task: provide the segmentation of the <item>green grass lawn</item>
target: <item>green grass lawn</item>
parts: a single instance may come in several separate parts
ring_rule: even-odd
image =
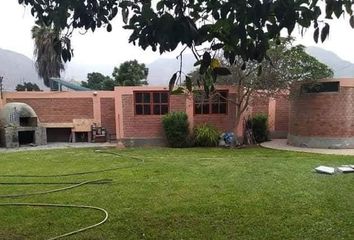
[[[100,170],[120,167],[116,170],[75,176],[40,178],[0,177],[0,182],[50,182],[54,183],[75,182],[107,178],[113,180],[112,184],[98,185],[87,185],[62,192],[12,199],[0,198],[0,203],[15,202],[78,204],[90,205],[105,208],[110,214],[109,219],[104,225],[65,239],[112,239],[307,239],[354,239],[354,174],[338,175],[331,176],[312,173],[313,168],[319,165],[329,165],[354,164],[354,157],[299,153],[256,148],[235,150],[223,149],[182,149],[152,148],[144,149],[109,150],[125,155],[122,157],[97,152],[93,149],[75,149],[10,153],[0,154],[0,175],[8,174],[23,175],[51,175]],[[104,215],[97,211],[74,209],[55,209],[32,207],[0,207],[0,239],[47,239],[100,221]],[[39,191],[60,188],[67,185],[0,185],[0,195]],[[143,159],[143,163],[131,156]]]

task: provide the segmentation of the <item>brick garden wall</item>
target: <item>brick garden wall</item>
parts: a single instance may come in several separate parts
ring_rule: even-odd
[[[170,112],[186,112],[186,97],[183,95],[170,95]]]
[[[113,98],[102,98],[100,99],[101,111],[101,125],[107,129],[109,134],[116,134],[116,126],[115,115],[116,117],[115,110],[115,99]]]
[[[124,138],[161,138],[163,135],[162,123],[161,122],[162,116],[158,115],[135,115],[134,105],[133,94],[127,95],[122,95],[123,115],[123,123]]]
[[[236,112],[236,104],[229,100],[228,105],[227,114],[194,114],[194,126],[197,126],[204,123],[208,123],[214,125],[219,131],[223,132],[230,131],[234,131],[235,126]],[[236,98],[236,94],[229,94],[229,98],[233,100],[237,99]]]
[[[8,98],[6,103],[15,102],[20,102],[25,103],[32,107],[38,116],[40,121],[43,123],[65,123],[72,122],[73,119],[81,119],[79,118],[92,119],[93,117],[93,102],[92,98]]]
[[[330,93],[316,93],[304,94],[291,101],[290,110],[289,133],[296,136],[327,137],[354,137],[354,88],[348,87],[341,87],[340,92]]]
[[[285,97],[280,97],[276,99],[275,118],[275,126],[274,130],[277,131],[288,131],[289,123],[289,109],[290,111],[289,101],[290,100]]]
[[[251,106],[252,111],[251,109],[252,116],[254,116],[258,114],[263,114],[268,115],[269,111],[269,99],[268,97],[254,96],[251,100],[249,104],[249,106]]]
[[[162,125],[162,115],[135,115],[134,102],[133,98],[133,94],[127,94],[122,96],[123,114],[123,129],[125,138],[164,138],[164,131]],[[171,95],[169,101],[170,101],[169,108],[169,112],[186,111],[186,99],[184,95]]]
[[[134,88],[124,89],[122,95],[114,95],[110,92],[99,92],[99,96],[91,97],[91,93],[85,93],[81,96],[76,95],[72,96],[68,93],[61,93],[60,97],[46,93],[39,97],[35,95],[31,96],[27,93],[23,98],[21,94],[14,94],[10,97],[6,98],[7,102],[21,102],[26,103],[32,107],[39,116],[39,120],[43,123],[71,123],[73,119],[96,119],[96,121],[101,121],[102,125],[112,134],[116,134],[117,129],[121,131],[121,138],[140,138],[144,139],[153,138],[164,138],[164,133],[162,125],[162,116],[158,115],[135,115],[135,109],[133,95]],[[192,98],[181,95],[171,95],[169,101],[169,112],[177,112],[175,111],[187,112],[191,127],[206,123],[214,125],[222,132],[229,131],[235,131],[236,109],[235,103],[236,95],[235,91],[230,91],[227,114],[195,114],[193,110],[193,103]],[[288,127],[288,104],[286,99],[277,99],[274,113],[275,131],[286,131]],[[269,99],[260,98],[254,98],[251,102],[250,112],[253,115],[259,113],[268,114],[269,110]],[[160,88],[153,88],[152,91],[160,91]],[[238,134],[242,133],[242,129],[237,128]],[[119,114],[121,120],[116,120]],[[149,89],[144,89],[144,91],[149,91]],[[48,94],[48,96],[43,95]]]

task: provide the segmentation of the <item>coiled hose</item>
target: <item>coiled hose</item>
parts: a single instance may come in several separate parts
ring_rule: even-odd
[[[82,205],[64,204],[40,203],[30,203],[14,202],[12,203],[0,203],[0,207],[35,207],[58,208],[75,208],[96,210],[101,212],[105,215],[103,219],[99,222],[89,226],[82,228],[76,230],[71,232],[65,233],[61,235],[49,238],[48,240],[54,240],[59,239],[83,232],[84,231],[97,227],[103,224],[107,221],[109,215],[107,210],[99,207]],[[66,183],[36,182],[35,183],[29,182],[19,183],[9,182],[1,182],[0,185],[20,185],[43,184],[70,184],[70,186],[65,187],[51,190],[28,193],[12,194],[4,195],[0,195],[0,199],[10,198],[10,199],[30,196],[48,194],[58,192],[65,191],[76,188],[86,185],[93,184],[106,184],[112,182],[112,179],[99,179],[97,180],[90,180],[78,183],[74,182]],[[129,167],[115,167],[101,170],[93,171],[80,172],[64,174],[44,175],[0,175],[0,177],[9,178],[42,178],[63,177],[83,175],[113,171],[120,169],[124,169],[134,167],[133,165]],[[113,152],[107,151],[97,150],[94,152],[98,153],[111,154],[120,157],[125,157],[136,160],[140,163],[144,163],[144,160],[138,157],[127,156]]]
[[[104,213],[105,217],[99,222],[89,226],[70,232],[57,236],[49,238],[48,240],[54,240],[70,236],[99,226],[106,222],[108,218],[109,214],[108,213],[105,209],[99,207],[82,205],[61,204],[40,203],[0,203],[0,206],[5,206],[26,207],[36,207],[57,208],[75,208],[86,209],[97,210]]]

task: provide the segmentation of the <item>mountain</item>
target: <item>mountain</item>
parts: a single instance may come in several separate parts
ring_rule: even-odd
[[[36,72],[33,61],[29,58],[21,54],[12,51],[6,50],[0,48],[0,76],[4,76],[3,84],[5,90],[14,90],[17,84],[25,82],[30,82],[35,83],[42,89],[46,89]],[[179,70],[180,64],[180,60],[173,58],[160,58],[147,65],[149,69],[148,81],[150,86],[167,86],[170,78],[175,72]],[[334,53],[317,47],[307,47],[306,52],[315,57],[320,61],[332,68],[335,77],[354,77],[354,64],[348,61],[343,60]],[[87,74],[91,72],[101,72],[102,74],[111,76],[115,65],[84,65],[72,62],[66,65],[66,70],[62,75],[65,80],[73,80],[81,82],[81,81],[86,80]],[[182,71],[186,74],[190,73],[194,69],[193,65],[195,61],[193,55],[186,54],[183,57]]]
[[[349,62],[342,59],[334,53],[330,51],[322,49],[323,48],[315,47],[311,46],[306,48],[306,52],[316,58],[321,62],[327,65],[332,69],[334,73],[334,77],[354,77],[354,63]]]
[[[75,63],[75,59],[71,62],[66,64],[65,66],[65,70],[62,74],[62,78],[66,80],[74,80],[79,82],[87,80],[87,75],[88,73],[97,72],[101,73],[104,75],[111,76],[114,68],[114,65],[108,65],[98,64],[94,65],[88,64],[80,64],[76,62]]]
[[[148,81],[149,85],[154,85],[167,86],[170,79],[174,73],[180,69],[180,62],[178,59],[172,58],[161,58],[147,65],[149,69]],[[194,68],[195,59],[193,55],[187,54],[183,56],[182,67],[182,71],[186,74],[190,73]]]
[[[149,72],[147,80],[150,86],[167,86],[170,78],[175,72],[179,70],[180,66],[180,61],[175,58],[160,58],[150,63],[145,65],[149,70]],[[65,73],[63,73],[63,78],[68,79],[73,79],[77,80],[82,81],[87,79],[87,74],[93,72],[99,72],[105,75],[111,76],[113,71],[114,67],[120,65],[81,65],[74,62],[67,64]],[[193,55],[187,54],[183,56],[183,60],[182,69],[185,74],[189,73],[193,70],[193,66],[195,61]]]
[[[6,50],[0,48],[0,76],[4,76],[3,82],[3,86],[4,90],[14,90],[18,83],[28,82],[35,83],[42,89],[45,88],[35,69],[33,61],[29,58],[21,54],[12,51]]]
[[[4,76],[3,85],[4,90],[11,91],[15,90],[16,86],[24,82],[30,82],[35,83],[42,89],[46,89],[42,81],[39,77],[36,71],[33,60],[21,54],[9,50],[1,49],[0,47],[0,76]],[[151,86],[163,85],[167,86],[170,78],[175,72],[179,70],[180,65],[180,61],[174,58],[161,58],[146,65],[149,69],[148,81]],[[87,74],[93,72],[99,72],[105,75],[111,76],[115,65],[84,65],[73,62],[66,64],[66,70],[62,74],[62,78],[66,80],[72,81],[74,80],[80,82],[87,79]],[[187,54],[183,56],[183,72],[187,74],[193,70],[193,65],[195,61],[193,56]]]

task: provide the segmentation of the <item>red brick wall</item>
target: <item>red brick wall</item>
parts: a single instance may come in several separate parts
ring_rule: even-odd
[[[289,108],[290,108],[289,104],[289,99],[285,97],[280,97],[276,99],[275,112],[275,131],[288,131],[289,123]]]
[[[34,110],[42,123],[63,123],[72,122],[73,119],[78,119],[82,118],[91,119],[93,118],[93,102],[92,98],[43,98],[26,98],[20,99],[7,99],[7,102],[20,102],[25,103],[31,106]]]
[[[252,108],[252,115],[254,116],[258,114],[263,114],[268,115],[269,111],[269,99],[268,97],[254,96],[251,100],[249,104]]]
[[[135,115],[134,110],[134,106],[133,95],[128,94],[122,96],[123,113],[123,124],[124,138],[159,138],[164,137],[164,133],[162,125],[162,116],[156,115]],[[230,102],[229,101],[228,108],[228,114],[216,114],[198,115],[194,115],[194,126],[204,123],[209,123],[217,127],[221,131],[231,131],[234,129],[235,113],[235,104]],[[170,112],[180,111],[185,112],[186,110],[186,97],[183,95],[170,95]],[[234,99],[236,94],[231,94],[229,97]]]
[[[133,94],[127,95],[122,95],[123,115],[123,124],[124,138],[161,138],[164,134],[162,126],[162,116],[158,115],[135,115],[134,105]]]
[[[218,130],[222,132],[229,131],[233,131],[235,127],[235,123],[236,115],[235,117],[236,111],[236,106],[233,102],[229,101],[228,104],[228,109],[227,114],[194,114],[194,126],[197,126],[201,124],[206,123],[211,124],[218,128]],[[236,94],[229,94],[229,98],[234,100],[235,98],[236,100]]]
[[[115,113],[115,99],[113,98],[102,98],[100,99],[101,111],[101,121],[102,127],[105,127],[108,131],[108,133],[112,134],[116,134],[116,130]]]
[[[340,92],[332,93],[320,93],[302,94],[298,97],[291,99],[289,129],[290,134],[298,136],[338,137],[354,137],[354,88],[345,87],[341,87]]]
[[[170,95],[170,112],[185,112],[186,110],[186,97],[183,95]]]

